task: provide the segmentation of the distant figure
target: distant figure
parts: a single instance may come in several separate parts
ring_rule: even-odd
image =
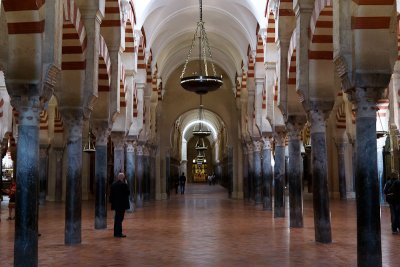
[[[110,192],[110,196],[111,210],[115,210],[114,227],[114,237],[120,238],[127,237],[122,232],[122,222],[124,218],[125,210],[129,209],[130,207],[129,197],[130,193],[128,185],[125,181],[125,177],[124,173],[119,173],[115,182],[111,186]]]
[[[174,184],[176,192],[176,194],[178,194],[179,184],[180,183],[179,178],[181,178],[177,175],[176,175],[174,180]]]
[[[180,187],[181,191],[181,194],[184,194],[185,190],[186,177],[185,176],[183,172],[182,174],[179,178]]]
[[[212,184],[212,180],[213,178],[211,174],[207,176],[209,177],[207,178],[208,180],[208,184],[211,185]]]

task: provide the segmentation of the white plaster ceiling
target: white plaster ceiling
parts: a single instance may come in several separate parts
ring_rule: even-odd
[[[137,29],[144,27],[147,41],[147,49],[152,49],[153,63],[157,63],[158,72],[162,79],[166,80],[171,72],[184,62],[190,46],[199,18],[199,0],[141,0],[135,2],[135,7],[137,19]],[[249,44],[252,50],[256,50],[256,32],[257,22],[261,25],[265,25],[264,11],[265,13],[266,0],[203,0],[203,19],[215,63],[222,67],[232,79],[236,72],[241,73],[241,61],[247,62],[247,51]]]

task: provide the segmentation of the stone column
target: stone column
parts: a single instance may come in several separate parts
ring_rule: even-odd
[[[385,201],[383,191],[384,183],[383,185],[384,177],[384,167],[385,169],[384,162],[384,149],[386,142],[387,137],[385,136],[383,137],[378,138],[377,143],[377,159],[378,173],[379,191],[379,195],[380,203],[383,204],[384,204]]]
[[[338,169],[339,183],[339,187],[340,199],[342,200],[346,200],[347,198],[346,180],[345,171],[345,151],[347,144],[346,142],[342,141],[339,140],[336,144],[338,156]]]
[[[312,107],[309,111],[309,117],[311,124],[310,130],[311,134],[312,158],[313,199],[315,234],[315,238],[317,242],[326,243],[332,242],[330,216],[329,197],[327,181],[328,175],[326,136],[326,119],[332,106],[330,102],[328,103],[313,103]]]
[[[311,145],[307,145],[303,148],[305,149],[304,162],[304,176],[306,177],[307,183],[307,191],[308,193],[312,193],[312,168],[311,153],[311,149],[312,151]]]
[[[64,147],[56,147],[52,149],[54,150],[56,157],[56,175],[55,180],[56,178],[55,185],[55,201],[60,202],[62,201],[62,190],[63,184],[62,186],[63,180],[63,163]]]
[[[14,253],[14,266],[38,266],[38,205],[37,207],[38,193],[39,163],[39,114],[42,108],[40,101],[38,96],[12,96],[12,105],[19,113],[17,153],[18,168],[16,170],[16,185],[17,189],[16,194],[15,220]]]
[[[107,149],[108,137],[110,133],[110,127],[108,121],[94,121],[93,124],[93,132],[96,137],[95,168],[95,186],[96,184],[95,193],[95,229],[107,229],[107,198],[106,194],[107,182]]]
[[[150,199],[150,154],[149,147],[146,145],[143,150],[143,157],[144,169],[143,173],[144,195],[144,199],[145,201],[149,201]]]
[[[302,162],[300,145],[300,138],[301,140],[300,132],[303,128],[306,121],[306,117],[300,116],[289,116],[288,121],[287,127],[288,131],[288,139],[289,161],[288,167],[289,189],[289,196],[290,218],[290,227],[295,228],[299,228],[303,227],[303,200],[302,171],[301,173],[302,166]]]
[[[170,152],[169,149],[166,153],[165,158],[165,167],[166,187],[166,191],[168,199],[170,198],[170,192],[171,180],[172,178],[170,174],[171,173],[170,168]]]
[[[144,171],[143,152],[143,145],[138,145],[136,151],[136,184],[137,188],[136,201],[136,207],[143,207],[144,194],[143,189],[143,177]]]
[[[271,145],[270,138],[268,137],[263,137],[262,163],[262,170],[263,188],[262,193],[263,191],[263,209],[266,210],[272,210],[272,187],[273,175],[271,163]]]
[[[71,108],[69,109],[62,109],[60,110],[64,120],[66,131],[66,141],[67,159],[66,190],[65,213],[65,244],[68,245],[81,244],[81,239],[82,189],[82,140],[83,120],[84,114],[82,109],[78,108]]]
[[[155,187],[156,189],[156,174],[155,167],[156,169],[155,154],[155,147],[152,147],[150,151],[150,198],[151,200],[155,200],[156,192]],[[185,174],[187,174],[186,170],[185,169]],[[183,165],[183,162],[182,163]],[[186,163],[185,164],[186,166]],[[179,175],[179,172],[178,173]]]
[[[39,160],[39,166],[40,164],[39,173],[39,205],[44,205],[46,200],[47,188],[48,174],[48,170],[49,150],[49,146],[50,145],[46,144],[44,145],[40,145]]]
[[[260,141],[255,141],[253,142],[254,146],[253,158],[254,162],[254,194],[255,204],[259,204],[263,203],[262,196],[262,175],[261,156],[262,142]]]
[[[123,172],[125,171],[124,167],[125,159],[124,151],[125,137],[125,133],[117,132],[112,132],[111,135],[111,139],[114,145],[114,178],[115,180],[118,175],[118,173]]]
[[[131,139],[129,139],[126,143],[126,175],[128,182],[130,193],[129,202],[130,200],[130,212],[134,212],[135,210],[135,197],[136,193],[135,174],[136,169],[135,166],[135,151],[136,141]]]
[[[356,88],[354,95],[356,107],[356,172],[355,170],[356,182],[357,218],[357,250],[358,266],[381,266],[382,262],[380,209],[377,153],[376,130],[376,103],[380,96],[381,91],[374,88],[368,89],[360,88]]]
[[[243,146],[243,154],[244,152],[243,161],[243,185],[244,199],[250,200],[249,181],[249,167],[248,169],[249,163],[247,146]],[[220,177],[220,174],[216,174],[219,175]]]
[[[254,159],[253,146],[251,143],[247,143],[248,159],[248,180],[247,178],[248,184],[249,200],[255,199],[254,198],[254,187],[253,189],[254,181]]]
[[[275,154],[274,177],[274,217],[285,217],[285,197],[284,193],[285,173],[285,137],[286,133],[282,130],[276,131],[274,136],[275,142]]]

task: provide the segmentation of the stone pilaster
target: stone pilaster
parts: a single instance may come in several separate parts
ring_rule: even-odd
[[[39,160],[39,166],[40,164],[39,173],[39,205],[44,205],[46,200],[47,189],[48,177],[48,171],[49,151],[49,145],[47,144],[43,144],[45,145],[40,145]]]
[[[346,200],[347,198],[346,178],[345,175],[345,152],[347,144],[345,141],[339,140],[336,144],[338,156],[338,167],[339,189],[340,199],[342,200]]]
[[[254,192],[255,190],[254,196],[255,200],[255,204],[261,204],[262,202],[262,171],[261,158],[262,142],[263,141],[259,140],[253,142],[253,146],[254,148],[253,152],[254,168]]]
[[[356,108],[356,162],[355,179],[357,207],[357,250],[358,266],[382,266],[381,234],[380,209],[378,172],[377,153],[376,128],[376,104],[383,90],[372,88],[366,89],[358,87],[352,95]],[[372,84],[380,79],[372,79],[377,77],[371,76],[371,80],[368,84]]]
[[[136,188],[135,173],[136,169],[135,162],[135,150],[136,144],[137,146],[136,140],[128,139],[126,143],[126,175],[128,182],[130,193],[129,199],[130,203],[130,212],[134,212],[135,210],[135,202]]]
[[[112,132],[111,135],[111,139],[114,145],[114,178],[115,180],[119,172],[124,172],[125,155],[124,154],[125,136],[125,132]]]
[[[106,195],[107,181],[107,147],[108,139],[110,132],[110,127],[108,121],[96,121],[92,123],[92,129],[93,133],[96,137],[95,168],[95,182],[96,186],[95,191],[95,229],[107,229],[107,199]]]
[[[285,173],[285,142],[286,132],[282,129],[276,129],[276,132],[274,133],[275,149],[275,154],[274,177],[274,217],[285,217],[285,197],[284,193]]]
[[[269,137],[263,137],[262,160],[262,176],[263,188],[262,186],[263,208],[265,210],[272,210],[272,189],[273,175],[271,163],[271,141]]]
[[[66,193],[65,216],[65,244],[68,245],[81,244],[81,230],[82,200],[82,136],[84,112],[81,108],[72,108],[68,109],[64,108],[60,110],[66,127],[66,144],[67,156]]]
[[[65,147],[55,147],[53,148],[56,158],[55,157],[56,165],[55,166],[56,170],[56,175],[55,180],[56,178],[55,185],[55,200],[56,202],[60,202],[62,201],[63,185],[63,159]]]
[[[288,133],[289,166],[288,167],[289,191],[290,222],[290,227],[297,228],[303,227],[303,198],[302,191],[303,193],[302,176],[301,168],[302,162],[300,145],[300,140],[301,138],[300,133],[303,128],[306,121],[306,116],[289,116],[287,125]]]
[[[315,230],[315,238],[317,242],[326,243],[332,242],[331,227],[330,217],[329,198],[328,185],[327,183],[328,173],[326,135],[326,120],[333,105],[331,102],[313,102],[311,108],[308,112],[311,125],[310,130],[311,134],[312,158],[313,195],[314,220]]]
[[[17,156],[18,167],[16,170],[16,183],[17,189],[16,193],[15,222],[14,252],[15,266],[38,266],[38,205],[37,207],[38,195],[39,161],[39,115],[42,107],[38,96],[14,96],[11,101],[12,105],[19,113]]]
[[[136,186],[137,191],[136,196],[136,207],[143,207],[144,195],[143,181],[144,171],[144,161],[143,150],[144,146],[140,144],[138,144],[136,148],[136,178]]]

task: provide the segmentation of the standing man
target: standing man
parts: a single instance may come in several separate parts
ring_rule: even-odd
[[[117,179],[111,186],[110,192],[110,196],[111,210],[115,210],[114,227],[114,237],[121,238],[127,237],[122,232],[122,222],[124,218],[125,210],[130,209],[129,197],[130,193],[129,188],[125,180],[125,176],[122,172],[118,174]]]
[[[183,172],[182,174],[179,178],[180,186],[181,190],[181,194],[184,194],[185,190],[186,177],[185,176]]]

